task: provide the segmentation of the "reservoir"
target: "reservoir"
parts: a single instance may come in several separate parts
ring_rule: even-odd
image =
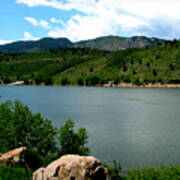
[[[119,161],[124,169],[131,168],[135,168],[139,166],[158,166],[174,164],[180,164],[180,89],[156,88],[114,88],[92,87],[80,87],[32,86],[0,86],[1,103],[7,100],[21,100],[23,104],[28,105],[33,112],[40,112],[43,116],[45,118],[52,120],[54,126],[58,128],[64,124],[66,120],[70,118],[75,122],[76,128],[83,127],[87,129],[89,135],[88,144],[92,155],[105,162],[111,165],[114,160]]]

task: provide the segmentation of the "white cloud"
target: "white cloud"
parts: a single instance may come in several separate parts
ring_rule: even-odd
[[[39,25],[38,21],[34,18],[30,17],[25,17],[24,19],[29,22],[34,26],[38,26]]]
[[[22,39],[26,41],[27,40],[38,40],[40,38],[34,37],[29,33],[30,32],[24,31],[24,39]]]
[[[63,27],[59,28],[56,27],[49,32],[48,35],[52,37],[62,37],[60,36],[67,37],[73,41],[77,41],[86,39],[90,39],[111,34],[112,35],[116,35],[117,33],[120,29],[120,27],[122,31],[130,32],[132,30],[142,26],[149,27],[151,26],[143,20],[132,16],[126,15],[120,15],[113,12],[109,12],[109,16],[106,16],[106,14],[94,15],[83,16],[77,15],[73,16],[66,24],[63,24]]]
[[[104,35],[113,34],[126,34],[133,35],[135,34],[140,35],[157,36],[163,38],[168,38],[170,39],[180,37],[179,33],[180,29],[180,5],[179,0],[153,0],[149,1],[143,0],[68,0],[64,1],[56,0],[16,0],[17,3],[21,3],[25,4],[30,7],[39,6],[51,7],[62,10],[68,11],[73,10],[77,10],[77,15],[73,16],[66,22],[52,18],[51,21],[52,23],[61,24],[60,27],[56,27],[50,30],[49,35],[55,37],[64,36],[68,37],[72,40],[80,40],[84,39],[93,38]]]
[[[50,19],[51,23],[53,23],[60,24],[64,26],[65,26],[65,25],[64,21],[57,19],[53,17],[52,19],[51,17],[51,21]]]
[[[50,29],[50,27],[47,21],[43,20],[41,20],[39,21],[32,17],[25,17],[24,19],[30,23],[34,26],[40,26],[44,28],[45,29]]]
[[[47,21],[43,20],[40,20],[40,24],[39,22],[40,26],[41,26],[46,29],[50,29],[50,27]]]

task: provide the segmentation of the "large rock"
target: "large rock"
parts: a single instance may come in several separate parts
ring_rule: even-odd
[[[69,155],[65,155],[53,162],[45,168],[41,168],[34,172],[33,176],[33,180],[106,180],[110,179],[108,173],[107,169],[102,166],[100,161],[93,157],[89,156]]]
[[[0,154],[0,164],[5,165],[10,164],[14,164],[19,162],[20,160],[19,155],[20,157],[20,154],[27,148],[25,147],[20,147],[22,148],[18,148],[8,152],[4,154]]]

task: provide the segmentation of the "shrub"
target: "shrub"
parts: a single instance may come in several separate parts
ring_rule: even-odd
[[[123,176],[121,174],[122,169],[120,163],[118,163],[115,161],[113,161],[114,165],[112,167],[107,165],[107,164],[104,163],[103,166],[107,168],[112,180],[122,180],[123,178]]]
[[[59,132],[60,136],[58,137],[60,144],[61,149],[60,151],[60,155],[67,154],[73,154],[88,155],[90,151],[85,145],[88,141],[87,142],[88,137],[87,132],[85,128],[79,128],[78,132],[76,133],[74,130],[74,123],[71,119],[67,121],[63,127],[61,127]]]
[[[26,180],[26,172],[24,168],[18,167],[13,167],[9,166],[5,167],[4,166],[0,166],[0,180]]]
[[[52,83],[52,79],[50,75],[45,75],[43,78],[43,80],[46,86],[47,85],[51,85]]]
[[[150,63],[148,61],[146,65],[149,69],[150,67]]]
[[[114,79],[114,84],[117,85],[120,83],[120,78],[118,77],[116,77],[115,81]]]
[[[43,76],[39,74],[40,75],[36,75],[34,78],[35,84],[39,85],[42,81],[43,83]]]
[[[156,76],[157,76],[157,72],[154,68],[153,70],[153,75]]]
[[[175,70],[175,66],[172,64],[170,64],[169,67],[171,71],[174,71]]]
[[[84,81],[83,78],[78,78],[77,82],[79,86],[83,86],[84,85]]]
[[[62,86],[70,84],[69,80],[67,78],[63,78],[61,81],[61,85],[64,85]]]

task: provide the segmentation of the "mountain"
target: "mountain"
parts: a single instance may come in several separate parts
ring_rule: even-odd
[[[155,45],[163,41],[164,40],[162,40],[155,38],[149,38],[142,36],[135,36],[131,38],[128,38],[116,36],[105,36],[107,37],[102,37],[91,40],[83,41],[81,41],[77,43],[76,42],[74,46],[80,48],[87,48],[98,49],[102,50],[113,51],[130,48],[139,48],[147,46]]]
[[[65,48],[69,48],[73,46],[73,43],[66,38],[59,38],[55,39],[51,38],[45,38],[35,41],[22,41],[14,42],[9,44],[3,45],[0,46],[0,51],[6,53],[23,53],[36,52],[53,49]]]
[[[155,45],[163,41],[163,40],[155,38],[151,38],[140,36],[136,36],[129,38],[122,37],[116,36],[107,36],[103,37],[100,37],[95,39],[77,42],[75,43],[72,42],[66,38],[56,38],[58,39],[50,38],[44,38],[40,40],[34,41],[22,41],[14,42],[10,44],[2,45],[0,47],[0,51],[6,53],[20,53],[35,52],[54,49],[52,50],[55,50],[61,48],[87,48],[105,50],[109,51],[113,51],[130,48],[138,48],[148,46]]]

